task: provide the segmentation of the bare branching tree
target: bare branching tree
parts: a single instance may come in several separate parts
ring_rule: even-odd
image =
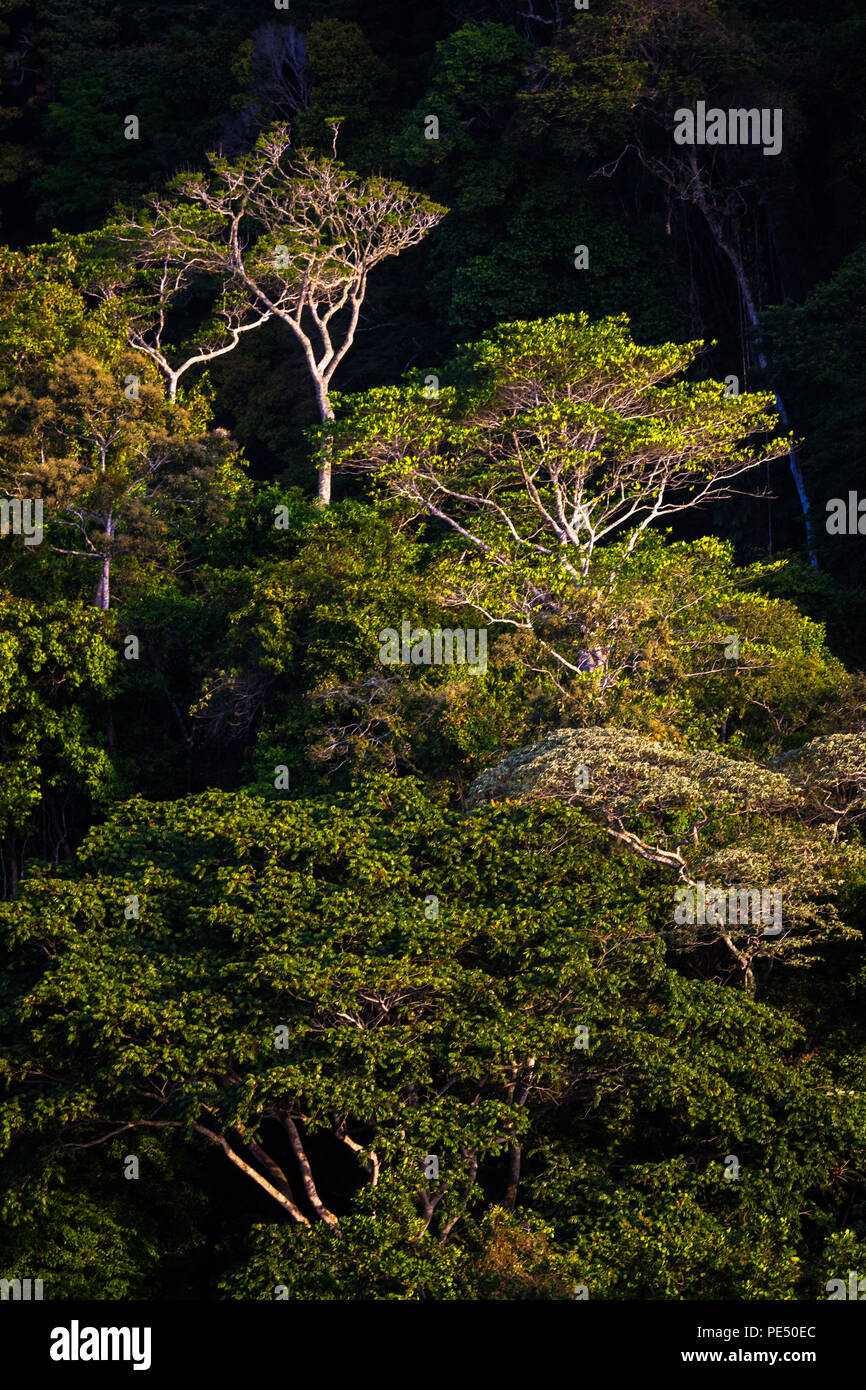
[[[150,267],[164,266],[168,285],[171,273],[214,277],[224,290],[227,333],[235,337],[271,316],[286,325],[301,346],[313,384],[320,420],[325,425],[334,418],[330,397],[333,376],[354,341],[371,270],[382,261],[418,243],[439,221],[446,211],[423,196],[382,177],[363,178],[345,169],[339,161],[305,152],[290,154],[289,128],[279,126],[263,135],[249,154],[234,162],[212,155],[208,174],[187,173],[175,180],[169,194],[152,197],[147,218],[130,222],[127,233],[149,243],[141,255]],[[331,461],[328,431],[322,436],[318,496],[324,506],[331,497]]]
[[[116,232],[118,241],[130,254],[116,274],[103,274],[89,286],[105,300],[115,302],[125,325],[129,347],[151,358],[165,377],[170,401],[175,402],[182,377],[193,367],[204,365],[232,351],[239,345],[242,335],[266,323],[272,314],[253,309],[246,300],[225,292],[219,294],[208,319],[192,339],[177,347],[170,342],[172,314],[188,294],[197,277],[195,265],[178,263],[165,247],[154,242],[152,227],[143,221],[134,226],[125,225]]]

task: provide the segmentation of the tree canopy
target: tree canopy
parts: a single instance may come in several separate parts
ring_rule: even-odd
[[[399,0],[301,0],[257,7],[223,0],[140,0],[133,11],[98,0],[0,0],[0,1075],[0,1298],[38,1278],[47,1298],[155,1302],[571,1300],[727,1304],[866,1297],[866,958],[866,719],[863,459],[866,190],[861,108],[866,19],[852,0],[591,0],[470,0],[408,11]]]

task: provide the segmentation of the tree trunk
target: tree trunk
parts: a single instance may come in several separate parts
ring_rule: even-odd
[[[320,458],[318,474],[318,506],[323,507],[329,506],[331,499],[332,467],[332,441],[329,437],[323,443],[320,453]],[[323,424],[334,420],[334,414],[325,385],[320,385],[317,390],[320,415]]]
[[[513,1212],[516,1206],[522,1163],[522,1144],[516,1142],[508,1150],[506,1166],[506,1187],[502,1204],[506,1211]],[[513,1085],[508,1087],[508,1101],[521,1107],[525,1105],[532,1085],[536,1061],[535,1057],[529,1057],[527,1064],[527,1070],[519,1086]]]
[[[101,559],[100,577],[97,586],[94,602],[96,607],[103,611],[108,611],[110,606],[110,568],[111,560],[109,555],[104,554]]]
[[[110,550],[101,554],[101,563],[100,576],[97,586],[94,601],[95,606],[99,609],[108,612],[110,605],[110,577],[111,557]],[[115,533],[116,527],[113,511],[109,511],[105,525],[105,534],[110,544]],[[105,473],[105,460],[103,456],[101,472]]]
[[[313,1177],[312,1170],[297,1127],[291,1117],[277,1111],[278,1117],[286,1133],[300,1171],[302,1183],[307,1197],[317,1214],[331,1227],[337,1227],[337,1217],[322,1203]]]
[[[692,184],[694,200],[701,212],[717,246],[729,260],[735,274],[747,320],[755,335],[756,356],[762,371],[768,370],[768,361],[759,336],[759,318],[757,306],[739,249],[725,233],[721,219],[708,201],[698,165],[695,150],[691,148],[689,158],[693,175]],[[818,569],[818,562],[815,550],[809,500],[799,461],[792,445],[789,449],[789,462],[803,517],[806,533],[807,551],[811,567]],[[787,429],[788,417],[778,393],[774,390],[779,416]]]
[[[518,1192],[521,1168],[522,1146],[516,1145],[509,1148],[506,1169],[506,1185],[502,1203],[504,1210],[512,1213],[515,1209]]]

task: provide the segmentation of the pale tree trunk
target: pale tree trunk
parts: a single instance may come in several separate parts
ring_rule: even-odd
[[[332,471],[332,458],[333,448],[332,441],[329,437],[322,445],[318,470],[318,495],[317,500],[320,507],[329,506],[331,499]],[[323,424],[334,420],[335,416],[328,395],[326,386],[319,385],[317,391],[320,416]]]
[[[102,554],[100,576],[97,585],[94,602],[95,606],[102,611],[108,611],[110,606],[110,566],[111,562],[109,554]]]
[[[757,306],[739,249],[726,236],[721,219],[711,206],[707,198],[693,147],[690,151],[690,161],[693,177],[694,201],[701,211],[716,244],[732,265],[740,293],[746,318],[755,335],[755,346],[758,363],[763,371],[768,370],[768,361],[759,336],[759,318]],[[813,568],[819,568],[815,551],[810,506],[801,467],[795,450],[792,445],[789,449],[789,462],[805,526],[808,557]],[[787,428],[789,423],[787,413],[777,392],[773,390],[782,424]]]
[[[111,557],[110,552],[104,552],[100,559],[100,576],[97,586],[94,601],[95,606],[101,610],[108,612],[110,605],[110,579]],[[113,514],[109,513],[106,519],[105,533],[110,543],[115,533],[116,527]]]

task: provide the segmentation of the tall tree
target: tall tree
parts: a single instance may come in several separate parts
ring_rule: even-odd
[[[640,346],[632,341],[624,315],[592,325],[583,314],[504,326],[462,351],[446,371],[450,382],[433,397],[413,381],[403,387],[378,389],[352,400],[340,433],[339,466],[375,474],[392,494],[449,527],[466,547],[468,560],[459,577],[459,598],[491,623],[533,633],[554,616],[571,615],[573,632],[584,630],[594,560],[614,539],[621,543],[618,566],[625,567],[648,528],[713,500],[743,493],[737,480],[786,448],[783,442],[746,442],[774,430],[770,394],[727,395],[720,383],[675,380],[694,361],[700,344]],[[570,660],[561,648],[553,653],[565,671],[584,672],[605,664],[606,653],[585,650]]]
[[[354,342],[370,272],[382,261],[418,243],[442,219],[445,209],[398,183],[380,177],[362,178],[350,172],[334,157],[320,157],[304,151],[289,156],[290,134],[284,125],[262,135],[251,153],[233,162],[211,155],[209,174],[183,174],[172,183],[170,195],[152,197],[146,218],[129,222],[128,233],[138,241],[142,265],[178,266],[218,278],[232,304],[244,300],[254,314],[275,318],[286,325],[302,347],[315,392],[320,421],[326,426],[335,418],[330,398],[333,376]],[[326,432],[320,459],[318,493],[320,505],[328,505],[331,495],[331,456]]]
[[[596,163],[594,175],[619,176],[631,152],[661,187],[668,234],[676,209],[695,209],[714,249],[732,271],[736,283],[744,360],[750,356],[765,380],[773,370],[760,334],[760,257],[750,250],[747,232],[758,228],[761,207],[769,204],[778,177],[775,158],[766,159],[759,147],[730,142],[678,144],[674,137],[676,113],[704,100],[707,107],[778,109],[778,151],[782,152],[782,115],[787,123],[787,143],[792,143],[798,125],[795,94],[782,76],[784,69],[742,21],[739,12],[730,13],[716,0],[613,0],[604,12],[577,17],[558,37],[556,43],[539,56],[537,83],[525,100],[529,128],[582,148]],[[788,454],[812,564],[817,566],[809,499],[796,449],[790,444]],[[776,392],[777,410],[787,425],[785,405]],[[598,122],[599,109],[605,111],[605,123]]]

